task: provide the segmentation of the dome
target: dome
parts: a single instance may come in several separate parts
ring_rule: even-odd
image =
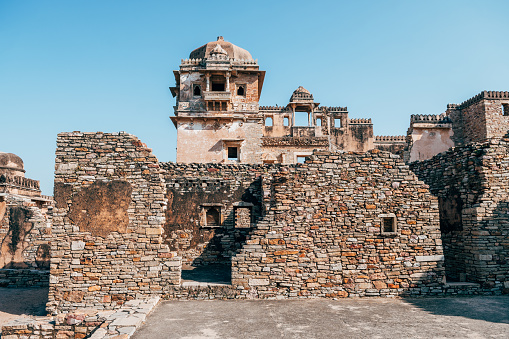
[[[310,95],[312,94],[308,91],[308,90],[301,86],[299,86],[293,93],[293,94],[300,93],[304,93]]]
[[[252,60],[253,58],[249,52],[229,42],[225,41],[222,36],[218,36],[217,41],[210,42],[196,49],[191,52],[189,58],[192,59],[198,59],[207,58],[216,53],[225,54],[231,59],[237,59]]]
[[[0,152],[0,174],[9,174],[13,175],[24,176],[24,165],[22,159],[18,156],[14,154],[10,153]]]
[[[291,97],[290,102],[303,101],[314,101],[313,96],[308,90],[301,86],[299,86],[293,93]]]

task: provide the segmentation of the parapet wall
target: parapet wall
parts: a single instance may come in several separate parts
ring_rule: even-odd
[[[430,186],[430,191],[439,198],[440,218],[448,278],[479,283],[485,288],[497,290],[509,289],[509,192],[509,141],[508,137],[500,139],[491,139],[484,143],[473,144],[455,148],[435,156],[429,160],[411,163],[411,169]]]
[[[50,313],[82,307],[109,309],[118,307],[126,301],[139,296],[164,293],[168,286],[180,283],[180,259],[163,243],[162,236],[166,203],[164,197],[165,190],[158,161],[148,148],[135,137],[125,133],[73,133],[59,133],[57,141],[54,194],[56,203],[52,229],[53,233],[49,298],[47,309]]]

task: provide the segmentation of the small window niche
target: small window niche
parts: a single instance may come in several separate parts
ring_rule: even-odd
[[[201,97],[202,95],[201,86],[197,84],[194,84],[193,87],[193,96],[196,97]]]
[[[246,94],[246,90],[245,85],[238,85],[237,90],[237,96],[245,96]]]
[[[265,120],[265,126],[270,127],[274,126],[273,125],[273,121],[272,117],[267,117]]]
[[[289,126],[289,117],[284,117],[284,126]]]
[[[228,160],[231,161],[239,161],[239,152],[238,147],[229,147],[227,148],[227,152]]]
[[[253,204],[251,203],[243,202],[239,202],[234,204],[235,227],[236,228],[251,228],[252,220],[252,212]]]
[[[221,212],[222,204],[212,204],[208,203],[201,205],[201,226],[203,227],[214,228],[222,226],[222,217]]]
[[[334,121],[334,127],[337,128],[341,128],[342,126],[341,119],[339,118],[335,118]]]
[[[506,103],[502,104],[502,110],[503,116],[509,116],[509,103]]]
[[[396,235],[397,233],[397,222],[395,214],[391,213],[389,214],[383,214],[378,217],[380,217],[381,227],[381,234],[386,235]]]
[[[306,159],[306,156],[304,155],[300,156],[299,154],[297,157],[297,163],[299,163],[304,164]]]
[[[322,126],[322,119],[321,118],[317,118],[316,121],[316,126]]]

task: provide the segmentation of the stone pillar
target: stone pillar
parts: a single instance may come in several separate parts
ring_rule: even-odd
[[[311,110],[309,114],[310,119],[309,120],[309,126],[313,126],[315,125],[314,122],[314,108],[315,107],[311,106]]]
[[[292,105],[292,119],[291,126],[295,126],[295,106]]]
[[[229,92],[230,90],[230,81],[229,83],[230,77],[230,72],[226,72],[226,92]]]
[[[207,92],[210,91],[210,74],[207,73],[205,76],[206,78],[206,90]]]

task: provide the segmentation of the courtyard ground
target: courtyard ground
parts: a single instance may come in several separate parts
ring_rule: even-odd
[[[328,339],[337,338],[509,338],[509,296],[499,297],[471,297],[404,299],[389,299],[297,300],[215,301],[165,301],[160,303],[134,335],[133,339],[179,338],[184,339],[217,338],[225,339],[230,338],[324,338]]]
[[[0,327],[23,314],[29,315],[40,316],[46,315],[45,308],[48,297],[48,287],[43,288],[0,288]]]

